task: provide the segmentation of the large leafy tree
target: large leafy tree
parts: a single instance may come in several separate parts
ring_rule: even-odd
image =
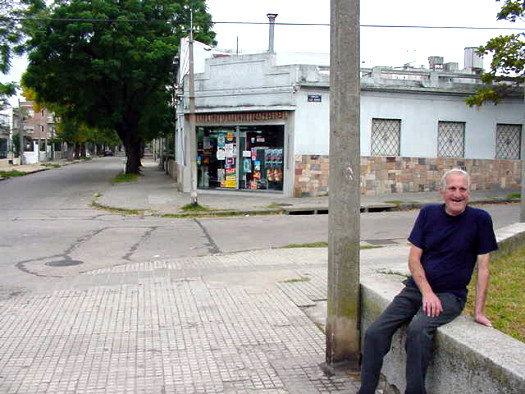
[[[21,31],[17,17],[21,16],[23,7],[18,1],[12,0],[0,0],[0,72],[7,75],[11,68],[11,62],[14,50],[17,44],[21,41],[22,37]],[[0,83],[0,110],[5,106],[8,97],[16,93],[17,84],[14,82]]]
[[[485,55],[491,53],[493,56],[489,70],[483,73],[481,77],[482,81],[487,85],[482,88],[477,90],[476,94],[466,99],[468,106],[479,106],[486,102],[492,102],[497,103],[518,85],[522,84],[525,80],[525,33],[503,35],[490,39],[487,44],[478,48],[478,53]],[[497,16],[497,20],[507,20],[512,22],[521,21],[525,21],[525,1],[521,0],[505,0],[501,10]]]
[[[50,7],[40,0],[31,0],[33,7],[31,12],[39,17],[26,22],[26,32],[29,37],[26,47],[29,53],[29,65],[22,82],[36,92],[38,101],[55,104],[67,110],[64,116],[97,129],[112,129],[116,131],[126,150],[127,160],[126,173],[138,173],[140,168],[140,153],[144,140],[172,130],[171,88],[174,80],[174,62],[181,36],[187,35],[192,11],[196,40],[212,44],[215,35],[211,30],[211,17],[206,11],[205,0],[56,0]]]

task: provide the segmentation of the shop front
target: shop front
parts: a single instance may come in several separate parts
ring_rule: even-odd
[[[198,187],[202,189],[283,191],[285,125],[274,124],[272,125],[226,125],[216,126],[198,125],[196,129],[197,137],[197,153]]]

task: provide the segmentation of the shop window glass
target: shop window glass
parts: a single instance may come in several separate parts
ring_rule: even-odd
[[[203,188],[213,188],[259,190],[283,190],[284,150],[284,126],[274,125],[264,126],[198,127],[197,132],[198,150],[197,154],[198,176],[198,187]]]

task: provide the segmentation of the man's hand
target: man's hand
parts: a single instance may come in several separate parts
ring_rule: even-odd
[[[486,317],[482,314],[477,314],[475,317],[475,321],[478,323],[488,327],[493,327],[491,321]]]
[[[422,305],[423,312],[429,317],[438,317],[443,310],[442,305],[440,300],[435,293],[431,292],[423,294]]]

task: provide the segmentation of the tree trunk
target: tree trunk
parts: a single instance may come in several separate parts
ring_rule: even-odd
[[[133,141],[129,144],[124,143],[125,147],[127,160],[126,165],[126,174],[140,174],[141,160],[141,140],[137,141]]]
[[[75,148],[74,159],[76,160],[80,159],[80,143],[76,142],[75,144]]]
[[[141,160],[141,150],[143,139],[138,136],[138,120],[133,122],[133,117],[129,116],[126,122],[122,122],[116,126],[116,131],[124,146],[127,160],[126,163],[126,174],[140,174]]]

